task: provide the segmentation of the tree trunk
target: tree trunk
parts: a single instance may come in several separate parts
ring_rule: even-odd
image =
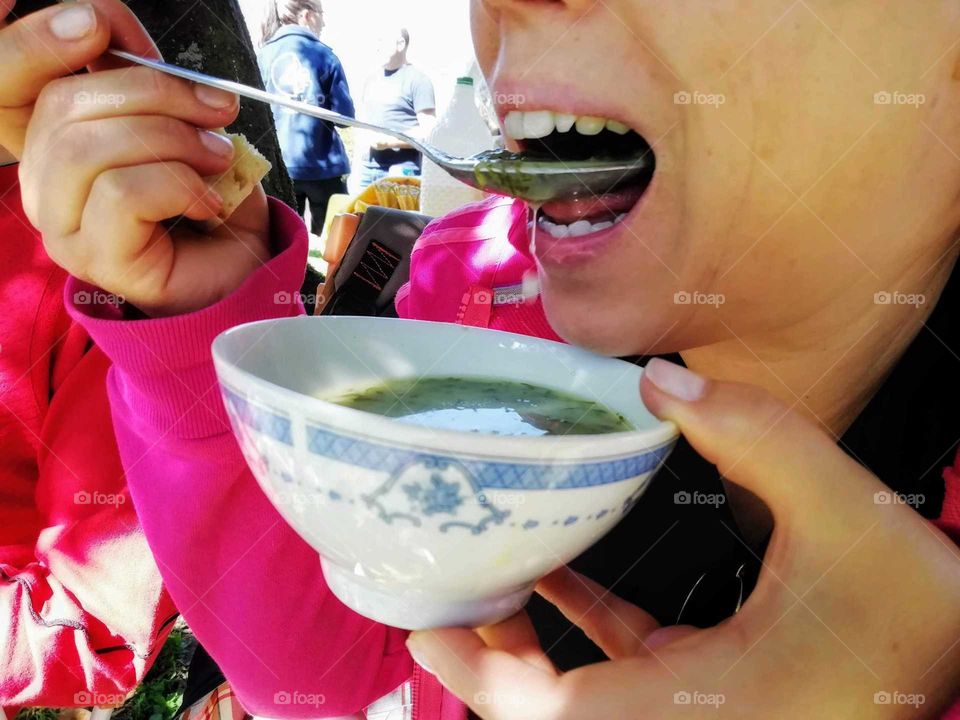
[[[249,33],[236,0],[124,0],[138,16],[159,46],[165,60],[192,69],[257,87],[263,87]],[[242,100],[239,119],[230,129],[244,134],[273,164],[273,169],[264,182],[266,192],[296,208],[295,198],[292,184],[283,162],[271,111],[268,105],[254,101]],[[303,287],[303,295],[314,296],[320,276],[308,266]]]
[[[262,84],[255,55],[244,20],[236,0],[126,0],[155,39],[167,61],[192,69],[262,88]],[[230,131],[243,133],[273,163],[273,171],[264,181],[266,192],[294,206],[293,189],[282,160],[270,107],[260,102],[243,100],[238,120]]]

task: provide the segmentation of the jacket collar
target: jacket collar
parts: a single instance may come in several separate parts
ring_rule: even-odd
[[[305,28],[295,25],[286,25],[279,29],[265,44],[269,44],[291,35],[298,35],[314,41],[319,42],[318,38],[311,32]]]

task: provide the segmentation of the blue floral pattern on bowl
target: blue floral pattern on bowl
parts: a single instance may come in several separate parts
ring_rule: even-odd
[[[315,421],[306,421],[305,428],[307,453],[386,475],[386,479],[371,492],[349,495],[338,485],[336,490],[311,473],[304,473],[300,481],[284,470],[267,467],[266,471],[277,474],[284,483],[296,485],[306,492],[318,492],[330,502],[362,505],[372,510],[382,522],[389,525],[404,524],[414,527],[432,526],[444,533],[455,530],[477,535],[504,523],[526,530],[534,530],[543,526],[569,526],[580,522],[605,520],[606,516],[627,514],[646,488],[642,485],[617,507],[604,507],[584,515],[513,519],[514,512],[497,500],[497,492],[581,489],[623,482],[654,472],[671,452],[673,441],[638,454],[598,462],[556,461],[549,464],[486,459],[454,458],[352,436],[327,428]],[[292,421],[284,413],[251,402],[234,389],[222,386],[225,404],[234,421],[245,428],[245,442],[254,442],[258,435],[286,445],[295,445]]]

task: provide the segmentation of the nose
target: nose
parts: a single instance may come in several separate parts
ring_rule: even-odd
[[[481,4],[486,6],[490,9],[521,14],[532,14],[546,12],[566,11],[580,14],[587,11],[598,4],[597,0],[479,0]]]

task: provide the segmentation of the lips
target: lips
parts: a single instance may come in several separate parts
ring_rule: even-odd
[[[592,115],[578,115],[557,110],[541,109],[533,111],[512,110],[502,117],[506,137],[520,149],[522,155],[541,161],[572,162],[594,161],[628,163],[645,158],[649,161],[649,171],[612,184],[610,188],[598,194],[585,192],[545,203],[542,207],[540,227],[557,239],[581,237],[605,230],[623,221],[640,200],[653,178],[655,170],[655,157],[652,149],[645,139],[622,120]]]

